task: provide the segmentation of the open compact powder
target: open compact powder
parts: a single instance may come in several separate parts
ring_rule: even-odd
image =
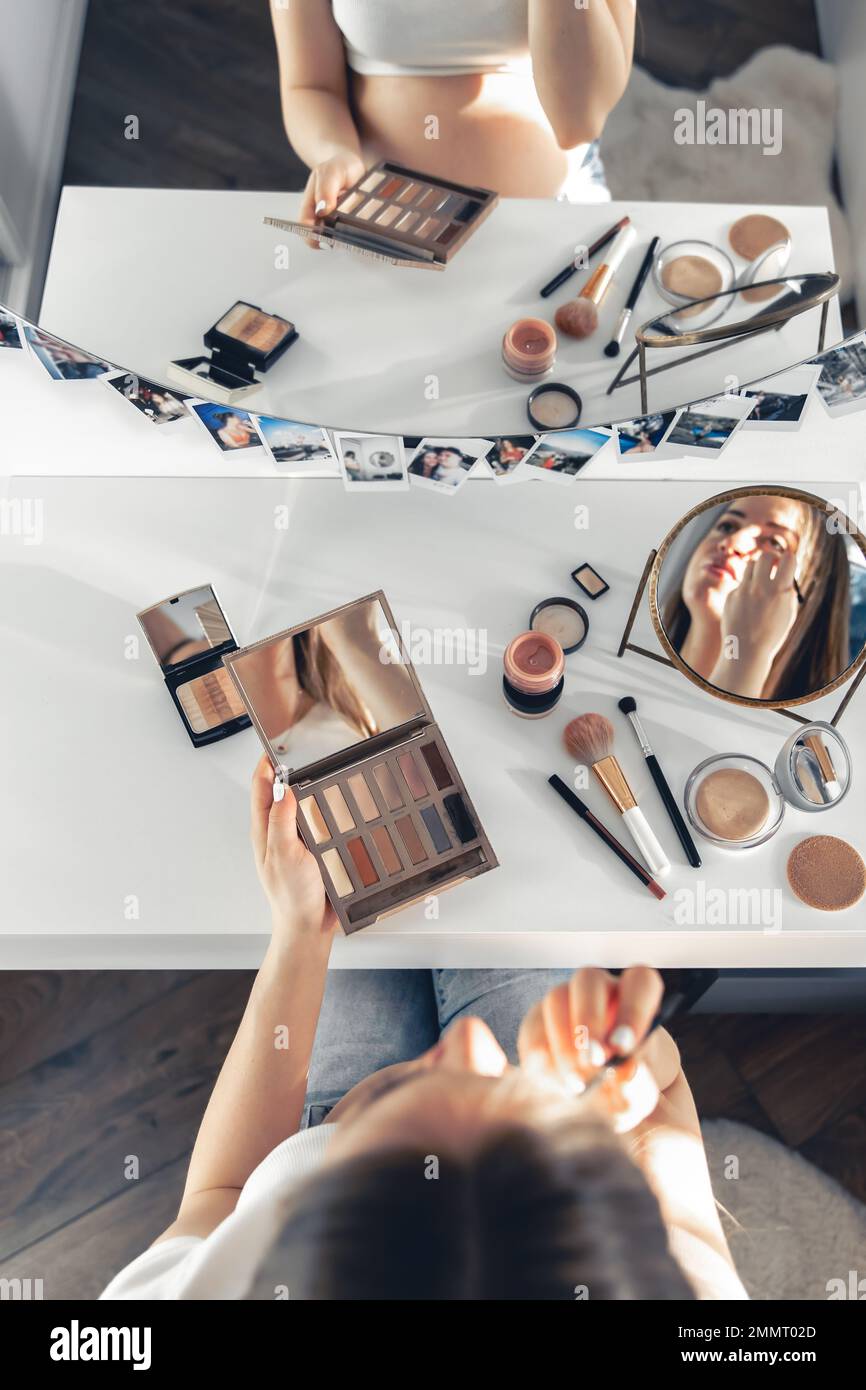
[[[770,802],[767,793],[759,780],[749,772],[736,768],[721,768],[704,778],[697,792],[695,805],[699,816],[710,831],[721,838],[736,841],[747,840],[760,833],[766,824],[770,809]]]

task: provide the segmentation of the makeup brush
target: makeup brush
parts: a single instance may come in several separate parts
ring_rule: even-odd
[[[547,781],[585,823],[604,841],[613,852],[650,891],[660,901],[666,896],[666,892],[597,817],[591,812],[589,808],[558,775],[554,774]]]
[[[565,746],[576,762],[589,766],[622,816],[635,843],[642,854],[650,871],[655,875],[663,875],[669,871],[670,863],[644,816],[613,752],[615,738],[613,725],[607,718],[596,713],[589,713],[573,719],[566,727],[564,734]]]
[[[817,781],[821,792],[829,803],[841,797],[841,787],[828,749],[819,732],[806,736],[805,743],[812,754],[818,769]]]
[[[702,861],[666,779],[638,716],[636,702],[632,697],[624,697],[618,701],[618,708],[628,717],[650,772],[689,862],[695,868],[701,867]]]
[[[609,244],[623,228],[630,223],[630,218],[626,215],[610,228],[588,247],[581,245],[575,246],[572,261],[553,277],[540,291],[541,297],[549,297],[579,269],[583,268],[592,256]]]
[[[649,273],[661,239],[657,235],[650,243],[621,313],[611,340],[604,349],[606,357],[615,357],[619,354],[622,340],[638,299],[642,291]]]
[[[634,227],[630,223],[619,231],[604,261],[593,272],[581,290],[577,298],[560,306],[555,313],[555,323],[562,332],[579,339],[588,337],[597,330],[598,323],[598,307],[602,302],[622,261],[634,242],[636,235]]]
[[[688,1011],[707,991],[719,977],[719,971],[710,969],[686,969],[675,973],[684,978],[677,988],[666,989],[661,1005],[643,1039],[642,1044],[660,1027],[665,1026],[675,1018]],[[581,1094],[581,1098],[602,1084],[609,1069],[619,1069],[632,1059],[632,1052],[613,1054],[589,1081]]]

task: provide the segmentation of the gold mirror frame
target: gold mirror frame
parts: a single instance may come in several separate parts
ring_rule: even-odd
[[[716,697],[738,705],[762,709],[785,711],[791,707],[812,702],[834,691],[851,679],[866,661],[866,642],[857,656],[833,682],[810,694],[784,700],[764,700],[734,695],[713,685],[698,675],[685,663],[669,641],[662,622],[658,598],[659,579],[664,561],[673,543],[689,523],[713,507],[744,497],[775,495],[807,503],[824,512],[827,517],[845,517],[844,534],[854,537],[866,561],[866,537],[846,514],[827,500],[805,491],[784,486],[765,485],[733,489],[716,495],[691,508],[670,530],[655,553],[648,579],[650,613],[655,632],[670,664],[684,675],[693,684]]]

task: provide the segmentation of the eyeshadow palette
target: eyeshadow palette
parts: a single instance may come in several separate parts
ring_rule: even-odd
[[[345,192],[335,211],[326,215],[314,228],[283,219],[265,218],[266,222],[310,239],[327,242],[396,265],[442,269],[496,206],[500,196],[490,189],[470,187],[422,174],[390,161],[384,161],[367,170],[360,182]]]
[[[383,593],[376,593],[305,624],[225,656],[225,665],[271,759],[276,775],[295,790],[300,834],[319,863],[330,899],[346,932],[353,932],[430,895],[497,866],[497,861],[404,649]]]
[[[200,395],[202,382],[207,382],[209,397],[222,403],[234,403],[259,388],[257,373],[266,373],[298,338],[297,329],[291,321],[244,301],[236,301],[204,335],[204,343],[211,355],[179,359],[169,364],[167,375],[171,381],[188,387]]]
[[[176,595],[137,614],[138,621],[161,670],[167,687],[193,745],[198,747],[220,740],[251,725],[246,709],[223,665],[223,655],[236,649],[237,645],[212,586],[202,586]]]

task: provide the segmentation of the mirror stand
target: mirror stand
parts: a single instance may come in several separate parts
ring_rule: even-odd
[[[676,666],[668,657],[647,649],[629,640],[658,550],[654,549],[650,551],[638,585],[616,655],[620,659],[627,650],[676,670]],[[836,727],[854,694],[866,676],[866,664],[863,664],[850,683],[844,697],[829,722],[832,727]],[[778,709],[773,712],[796,722],[806,725],[815,721],[787,709]]]

